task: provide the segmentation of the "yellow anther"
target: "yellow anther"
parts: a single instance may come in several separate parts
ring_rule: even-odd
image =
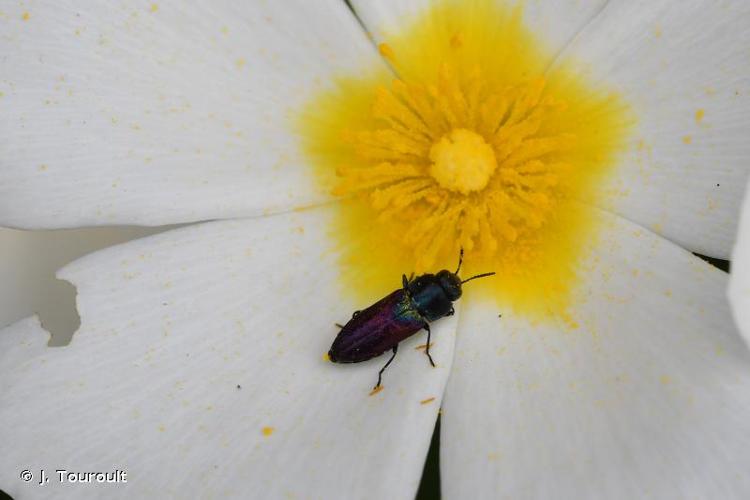
[[[386,43],[380,43],[378,46],[379,53],[385,58],[391,61],[394,59],[394,54],[395,56],[393,49]]]

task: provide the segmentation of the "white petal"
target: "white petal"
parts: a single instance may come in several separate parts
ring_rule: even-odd
[[[81,7],[77,1],[67,0],[7,6],[0,17],[0,67],[3,75],[0,85],[0,172],[0,224],[33,228],[127,223],[149,225],[250,215],[322,201],[327,195],[311,177],[310,167],[303,160],[294,131],[300,112],[313,93],[332,84],[331,74],[380,64],[380,60],[349,9],[341,0],[239,3],[228,0],[205,0],[187,3],[171,0],[115,5],[104,2]]]
[[[579,300],[569,311],[570,318],[557,324],[531,322],[505,310],[500,320],[496,304],[465,303],[460,320],[453,371],[446,394],[442,424],[441,459],[444,498],[556,498],[565,499],[702,498],[741,499],[750,496],[750,376],[750,355],[734,329],[724,292],[727,275],[663,239],[628,222],[609,219],[607,231],[589,263]]]
[[[619,213],[694,251],[723,258],[729,255],[737,224],[736,217],[750,166],[750,85],[750,65],[746,62],[750,43],[750,3],[743,1],[689,0],[676,2],[669,0],[620,0],[611,2],[579,35],[559,60],[573,60],[593,80],[622,94],[631,107],[637,122],[627,154],[608,189],[616,193],[610,205]]]
[[[577,0],[533,0],[524,2],[523,18],[526,25],[535,33],[548,49],[552,57],[574,37],[576,33],[600,11],[607,2],[603,0],[588,0],[584,2]],[[432,2],[428,0],[352,0],[352,4],[358,16],[377,41],[386,40],[388,35],[399,31],[415,17],[428,8]],[[507,4],[504,0],[495,0]]]
[[[0,332],[0,365],[4,373],[12,373],[22,367],[31,359],[41,354],[48,349],[47,344],[49,338],[36,317],[31,317],[20,321]],[[9,390],[11,386],[10,377],[4,377],[0,380],[2,392]],[[3,411],[12,411],[12,409],[3,409]]]
[[[51,343],[64,346],[78,327],[78,317],[75,311],[75,289],[68,283],[55,278],[56,270],[75,259],[99,249],[164,230],[164,228],[106,227],[56,231],[21,231],[0,227],[0,328],[34,314],[39,314],[43,325],[56,336]]]
[[[747,342],[750,343],[750,198],[746,195],[740,218],[738,233],[732,255],[728,295],[737,327]]]
[[[337,365],[323,360],[337,331],[333,322],[346,322],[355,308],[362,308],[341,285],[337,275],[337,254],[326,239],[328,208],[258,219],[210,223],[181,229],[118,246],[84,258],[60,271],[60,276],[77,284],[82,326],[69,347],[32,352],[10,368],[2,364],[0,400],[0,483],[11,495],[58,498],[282,498],[288,496],[319,498],[412,498],[415,493],[451,363],[456,320],[450,318],[435,324],[433,356],[439,367],[431,368],[423,352],[414,348],[426,339],[423,333],[401,344],[400,353],[384,375],[384,391],[368,396],[387,355],[359,365]],[[58,467],[73,471],[127,470],[128,484],[62,488],[52,480],[44,489],[19,481],[19,470]],[[43,333],[31,319],[0,332],[6,347]],[[400,285],[400,275],[394,272],[394,289]]]

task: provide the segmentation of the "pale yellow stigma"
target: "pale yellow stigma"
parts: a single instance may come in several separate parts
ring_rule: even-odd
[[[449,190],[459,192],[465,195],[473,191],[479,191],[486,187],[489,180],[497,166],[494,151],[479,134],[463,128],[453,130],[444,136],[432,146],[429,157],[432,162],[430,173],[440,186]]]

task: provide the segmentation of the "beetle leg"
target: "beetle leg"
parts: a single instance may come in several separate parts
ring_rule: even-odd
[[[334,323],[334,325],[340,329],[343,329],[344,325],[342,325],[338,323]]]
[[[429,360],[430,364],[435,368],[435,364],[429,352],[430,344],[431,331],[428,323],[425,323],[424,326],[428,333],[427,342],[425,350],[425,352]]]
[[[455,311],[453,306],[452,305],[449,311],[446,315],[446,316],[450,316],[454,315]]]
[[[374,388],[375,389],[376,389],[381,386],[382,376],[382,375],[385,370],[391,363],[395,357],[397,352],[398,345],[395,345],[392,350],[392,355],[388,362],[383,366],[379,372],[378,377],[378,381]]]

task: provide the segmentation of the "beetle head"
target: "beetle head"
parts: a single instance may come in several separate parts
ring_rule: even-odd
[[[449,300],[455,301],[462,296],[461,280],[457,275],[447,270],[442,270],[438,272],[436,277],[439,283]]]

